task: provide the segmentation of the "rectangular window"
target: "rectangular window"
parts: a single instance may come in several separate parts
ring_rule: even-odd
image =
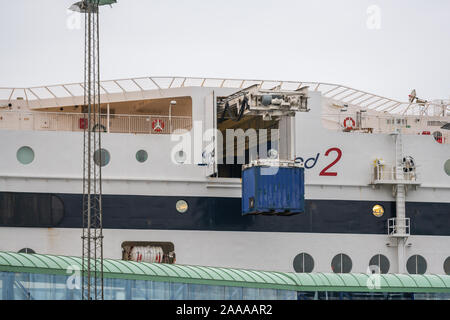
[[[429,126],[438,126],[440,127],[446,124],[446,122],[438,121],[428,121],[427,124]]]

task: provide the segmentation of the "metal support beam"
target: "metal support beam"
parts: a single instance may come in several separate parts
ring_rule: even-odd
[[[402,183],[396,184],[396,220],[397,228],[396,232],[400,235],[405,235],[397,239],[398,273],[401,274],[405,273],[405,246],[407,238],[406,213],[406,186]],[[402,134],[400,129],[397,129],[397,133],[395,136],[395,148],[396,164],[395,168],[396,180],[403,180],[403,147]]]
[[[104,161],[101,149],[101,119],[100,96],[99,31],[99,0],[83,0],[85,21],[85,59],[84,82],[84,147],[83,170],[83,213],[82,248],[82,300],[103,300],[103,243],[102,220],[102,180],[101,165]]]

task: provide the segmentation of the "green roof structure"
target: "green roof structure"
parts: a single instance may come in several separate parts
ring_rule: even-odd
[[[166,282],[173,282],[227,286],[277,289],[299,291],[332,291],[355,292],[441,292],[450,293],[450,275],[429,275],[381,274],[379,280],[380,289],[369,289],[367,284],[369,275],[361,273],[342,274],[328,273],[288,273],[213,267],[142,263],[128,261],[104,259],[104,277],[109,278]],[[81,268],[81,258],[77,257],[4,252],[0,252],[0,272],[28,273],[41,274],[69,275],[68,268]]]

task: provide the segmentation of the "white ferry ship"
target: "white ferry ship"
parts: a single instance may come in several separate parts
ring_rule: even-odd
[[[290,272],[367,272],[369,266],[378,266],[382,273],[450,274],[450,105],[448,100],[425,101],[411,95],[409,102],[401,102],[344,86],[324,83],[171,77],[144,77],[101,82],[102,131],[103,217],[105,258]],[[81,248],[84,111],[82,83],[23,88],[0,88],[0,251],[21,251],[60,255],[81,256]],[[288,216],[272,215],[243,215],[241,205],[241,182],[242,164],[229,164],[221,159],[217,134],[228,129],[278,129],[279,134],[268,141],[276,157],[303,163],[305,172],[305,209],[303,213]],[[285,94],[304,93],[307,112],[294,112],[288,116],[272,116],[268,113],[230,107],[225,110],[223,101],[252,91],[264,93],[275,99]],[[180,130],[192,133],[192,144],[182,144]],[[250,161],[247,148],[245,163]],[[193,147],[199,140],[201,148]]]

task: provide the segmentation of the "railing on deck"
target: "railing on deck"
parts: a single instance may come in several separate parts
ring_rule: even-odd
[[[381,167],[376,165],[373,169],[372,176],[372,183],[378,183],[398,181],[398,180],[403,181],[410,182],[414,182],[418,181],[417,170],[405,172],[403,170],[398,177],[396,167],[393,165],[384,165]]]
[[[389,219],[388,220],[388,235],[394,237],[405,237],[410,236],[410,218],[391,218]]]
[[[322,113],[322,120],[325,127],[332,130],[340,130],[344,131],[378,133],[390,133],[395,132],[397,128],[401,129],[403,134],[412,134],[429,135],[433,136],[436,142],[443,144],[450,144],[450,134],[449,130],[440,128],[445,121],[439,121],[439,118],[432,118],[424,116],[406,116],[382,115],[363,113],[358,122],[358,115],[354,113],[341,112],[343,113]],[[353,127],[350,129],[345,131],[345,124]],[[440,123],[440,125],[430,125],[430,123]],[[439,136],[434,136],[436,133]]]
[[[341,85],[318,82],[285,81],[273,80],[256,80],[212,78],[178,77],[141,77],[106,81],[100,81],[100,88],[103,102],[108,102],[114,95],[119,94],[126,98],[127,94],[152,90],[192,87],[212,87],[242,89],[257,84],[263,89],[269,89],[277,87],[283,90],[296,90],[304,86],[308,86],[310,91],[321,91],[323,96],[341,104],[350,104],[362,108],[397,114],[409,114],[432,115],[450,113],[450,105],[449,101],[433,102],[427,102],[422,104],[402,102],[360,90]],[[78,104],[75,98],[83,96],[84,90],[82,83],[65,84],[24,88],[0,88],[0,101],[11,101],[19,98],[36,107],[48,107],[49,101],[51,105],[59,105],[60,99],[73,99],[72,105]]]
[[[115,133],[154,134],[170,134],[178,130],[185,130],[189,131],[192,127],[192,118],[180,116],[142,115],[127,115],[119,114],[109,116],[109,123],[107,115],[101,115],[101,128],[104,132]],[[49,131],[84,131],[83,124],[84,114],[80,113],[34,112],[35,113],[25,112],[0,111],[0,129],[14,130]]]

